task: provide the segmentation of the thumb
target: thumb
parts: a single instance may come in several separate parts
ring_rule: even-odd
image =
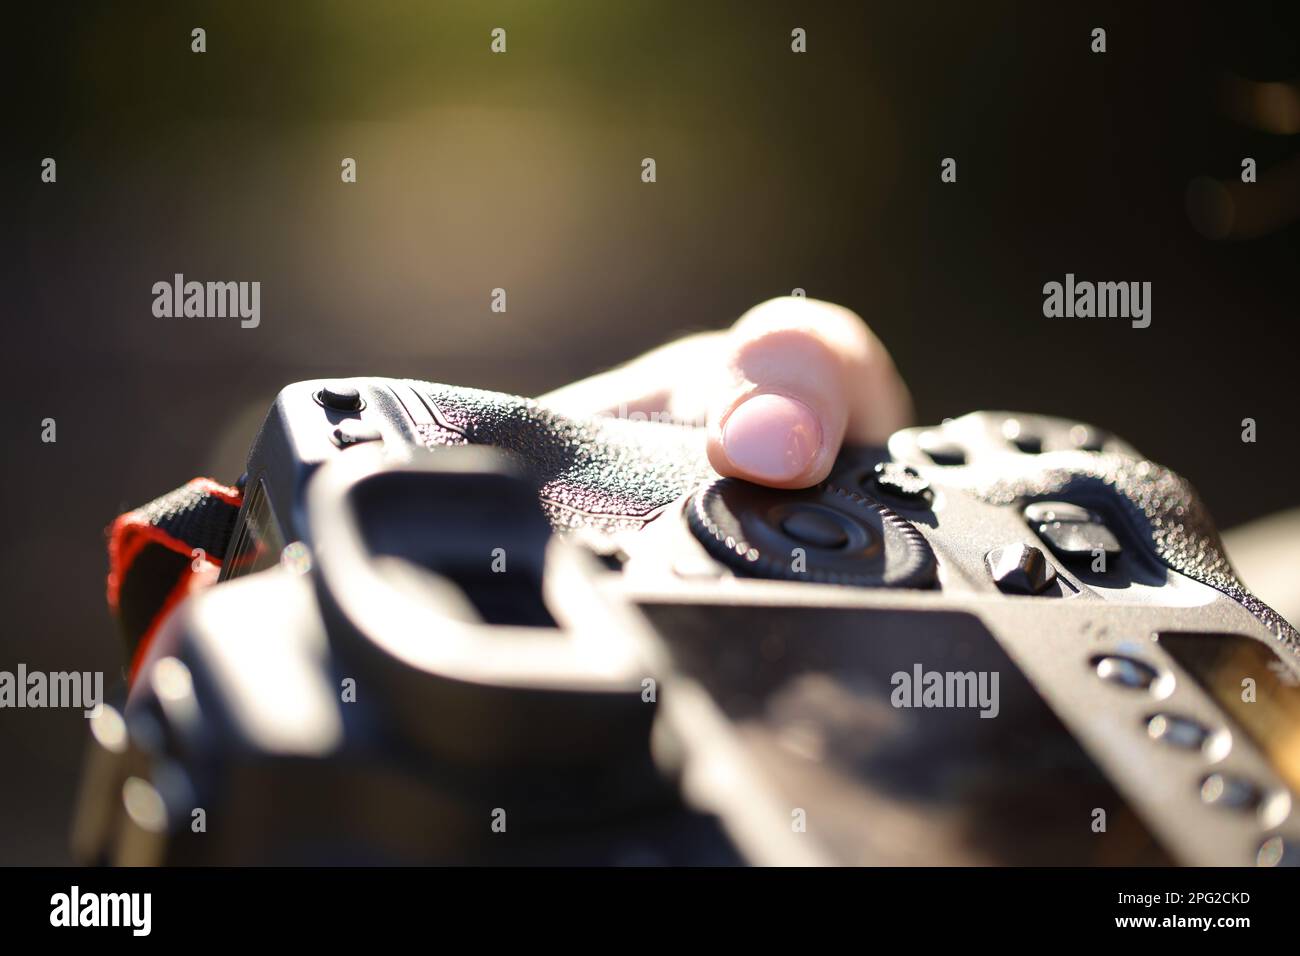
[[[827,302],[794,297],[767,300],[746,313],[730,330],[718,373],[722,377],[709,413],[708,454],[711,465],[721,474],[781,488],[806,487],[825,479],[844,441],[880,443],[911,419],[911,399],[886,350],[855,312]]]

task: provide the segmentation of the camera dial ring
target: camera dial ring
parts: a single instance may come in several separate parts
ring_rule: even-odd
[[[686,514],[691,531],[711,555],[737,573],[754,577],[866,587],[926,588],[935,584],[936,560],[928,542],[912,524],[882,504],[852,489],[826,484],[798,491],[780,491],[729,478],[716,481],[695,493],[687,503]]]

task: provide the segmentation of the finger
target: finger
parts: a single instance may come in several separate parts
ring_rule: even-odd
[[[773,299],[750,310],[727,332],[700,333],[662,346],[624,365],[541,396],[539,402],[570,415],[664,415],[678,421],[709,423],[709,459],[718,472],[779,487],[803,487],[825,478],[842,442],[882,444],[893,431],[910,423],[911,400],[886,349],[855,313],[830,303],[800,298]],[[737,417],[732,417],[746,397],[758,400]]]
[[[883,443],[892,432],[910,422],[911,399],[887,351],[858,315],[833,303],[788,296],[763,302],[746,313],[728,333],[721,388],[716,391],[709,417],[707,448],[710,462],[719,473],[781,488],[806,487],[825,479],[845,439],[857,443]]]
[[[572,383],[538,397],[538,402],[570,416],[613,415],[621,417],[634,413],[662,415],[676,421],[703,423],[711,395],[709,387],[716,384],[719,373],[725,333],[716,331],[693,334],[654,349],[618,367]]]

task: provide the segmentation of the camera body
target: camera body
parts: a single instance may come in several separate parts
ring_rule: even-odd
[[[624,419],[571,420],[527,399],[430,383],[372,378],[297,383],[282,390],[250,452],[242,505],[218,584],[184,601],[158,632],[125,703],[92,719],[92,739],[73,838],[81,859],[122,863],[348,863],[1268,865],[1295,863],[1300,841],[1300,637],[1234,578],[1209,517],[1186,482],[1096,427],[1035,415],[984,412],[894,434],[885,448],[845,448],[826,483],[800,492],[764,489],[711,473],[699,429]]]

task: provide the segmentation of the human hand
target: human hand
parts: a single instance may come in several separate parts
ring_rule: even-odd
[[[728,330],[691,335],[655,349],[619,367],[563,387],[538,399],[547,406],[574,416],[641,413],[706,424],[709,463],[720,474],[780,488],[805,488],[826,478],[843,443],[878,444],[912,420],[911,397],[886,349],[857,314],[833,303],[799,297],[783,297],[765,301],[749,310]]]

